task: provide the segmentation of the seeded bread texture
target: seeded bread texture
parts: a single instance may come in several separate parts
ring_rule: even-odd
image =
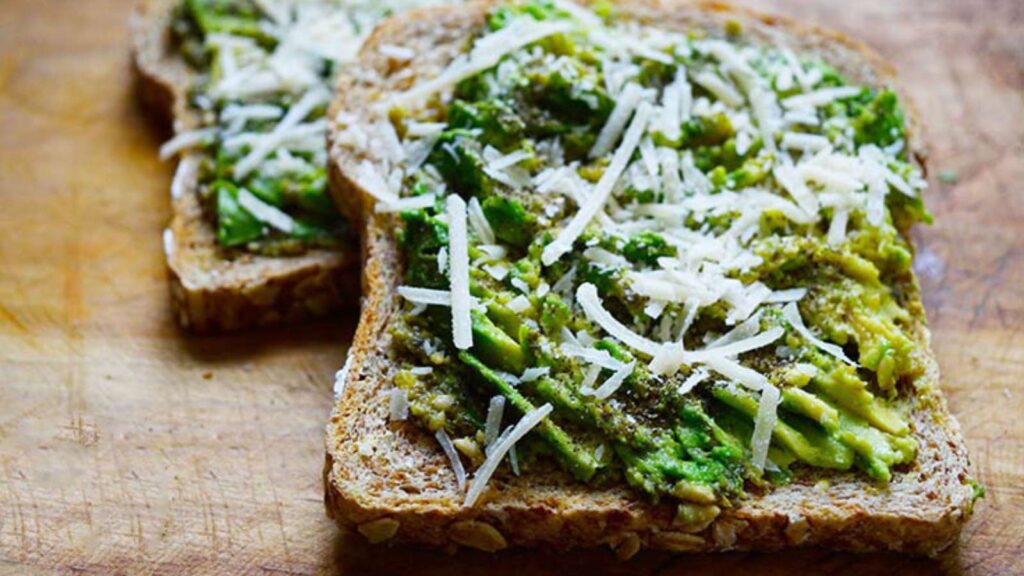
[[[402,277],[402,255],[392,232],[400,223],[395,215],[373,213],[373,197],[360,188],[352,176],[361,159],[354,150],[332,145],[331,179],[336,201],[360,229],[364,259],[364,307],[340,395],[326,430],[325,498],[328,514],[342,527],[356,529],[372,542],[403,542],[448,548],[462,546],[492,551],[511,546],[569,547],[608,545],[623,559],[646,547],[674,551],[775,550],[791,546],[820,546],[851,551],[890,550],[931,556],[953,544],[971,513],[973,500],[969,461],[958,423],[949,413],[938,387],[939,371],[932,353],[919,294],[910,295],[910,308],[917,321],[916,336],[927,368],[912,402],[911,422],[920,447],[913,466],[895,473],[889,485],[875,484],[859,473],[812,470],[796,477],[792,483],[763,493],[754,493],[724,511],[709,527],[692,534],[673,527],[674,505],[653,505],[626,486],[592,486],[576,482],[555,469],[514,476],[501,469],[474,508],[466,508],[447,459],[433,438],[410,423],[389,422],[385,390],[389,389],[396,368],[389,355],[389,326],[402,307],[395,290]],[[329,118],[340,112],[365,116],[371,104],[424,78],[433,77],[467,46],[471,35],[481,27],[491,2],[417,11],[382,23],[363,47],[359,65],[343,75]],[[748,37],[772,43],[784,42],[798,52],[818,53],[856,82],[895,85],[892,69],[866,47],[832,32],[715,3],[627,0],[615,3],[618,14],[684,32],[696,28],[720,31],[727,20],[739,21]],[[379,53],[377,47],[388,43],[412,48],[417,56],[409,63],[399,63]],[[924,165],[915,119],[909,119],[909,141],[915,157]]]
[[[358,300],[358,262],[354,246],[337,250],[313,249],[298,256],[270,257],[220,247],[214,226],[204,214],[198,198],[198,154],[185,153],[180,159],[172,190],[172,217],[164,242],[175,318],[182,327],[195,332],[220,332],[290,323],[325,317],[342,308],[353,307]],[[197,127],[200,120],[188,105],[187,93],[192,77],[191,69],[174,50],[170,35],[174,7],[180,3],[176,0],[148,0],[139,4],[132,16],[133,60],[137,74],[140,98],[152,112],[179,132]]]

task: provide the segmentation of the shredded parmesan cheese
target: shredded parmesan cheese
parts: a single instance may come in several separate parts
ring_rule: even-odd
[[[429,208],[436,202],[436,197],[428,194],[398,199],[391,203],[377,203],[374,208],[376,213],[390,213]]]
[[[780,327],[776,327],[749,338],[737,341],[700,351],[690,353],[691,361],[700,361],[706,358],[711,358],[717,356],[728,357],[732,357],[761,348],[770,344],[777,340],[785,334],[785,330]]]
[[[625,381],[628,376],[631,375],[635,366],[635,362],[631,362],[617,371],[610,377],[599,387],[593,392],[593,396],[598,399],[606,399],[616,392]]]
[[[777,421],[777,408],[780,397],[780,392],[775,386],[768,384],[762,389],[754,429],[751,440],[752,458],[752,464],[758,471],[763,471],[767,457],[767,453],[770,445],[771,437]]]
[[[744,101],[743,97],[738,91],[719,76],[709,71],[704,71],[694,76],[694,81],[728,106],[735,108],[741,106]]]
[[[541,258],[544,265],[549,266],[555,262],[571,249],[572,245],[592,219],[601,211],[608,197],[636,149],[646,128],[651,109],[649,104],[641,103],[619,147],[615,152],[610,163],[595,187],[568,225],[563,229],[552,243],[545,247]]]
[[[811,152],[817,152],[825,149],[830,146],[829,140],[824,136],[813,134],[786,132],[783,136],[781,144],[782,148],[806,153]]]
[[[466,483],[466,472],[455,448],[451,440],[446,431],[442,428],[435,433],[435,437],[441,446],[444,452],[448,458],[455,474],[457,485],[460,491],[465,489]]]
[[[807,292],[807,288],[795,288],[786,290],[774,291],[765,301],[766,304],[796,302],[802,300]]]
[[[457,58],[445,71],[429,80],[415,85],[410,89],[391,98],[386,109],[396,106],[409,106],[421,102],[430,96],[478,73],[493,67],[506,55],[528,45],[553,35],[569,31],[571,27],[570,22],[559,20],[539,22],[528,16],[514,20],[498,32],[477,39],[469,55]]]
[[[506,400],[504,396],[497,395],[491,398],[489,404],[488,411],[486,417],[484,436],[484,443],[485,447],[490,447],[498,437]]]
[[[471,314],[472,301],[470,291],[466,204],[460,196],[452,194],[447,197],[447,209],[449,232],[449,276],[451,288],[451,301],[454,345],[461,350],[470,349],[473,340]]]
[[[352,364],[352,355],[347,353],[345,361],[341,369],[338,370],[335,375],[334,390],[334,395],[336,399],[342,395],[345,389],[349,372]]]
[[[549,374],[551,369],[548,367],[533,367],[525,369],[523,373],[520,377],[520,382],[533,382]]]
[[[165,257],[169,258],[174,255],[174,235],[173,230],[169,228],[165,228],[162,236],[162,240]]]
[[[170,191],[172,199],[182,197],[190,188],[196,180],[200,164],[200,159],[196,156],[190,155],[182,158],[179,162],[173,177]]]
[[[525,312],[531,308],[531,302],[523,295],[518,295],[507,303],[506,307],[513,312],[519,314]]]
[[[678,388],[678,392],[680,395],[684,395],[690,392],[698,385],[709,377],[709,372],[703,368],[698,368],[691,373]]]
[[[306,93],[296,104],[291,107],[280,122],[271,132],[260,137],[250,150],[234,167],[234,175],[237,180],[243,178],[255,169],[284,139],[289,130],[296,127],[317,107],[330,100],[330,94],[324,89],[314,89]],[[316,131],[322,134],[326,132],[326,124],[324,124]]]
[[[448,291],[423,288],[404,286],[399,286],[396,291],[401,297],[410,302],[416,304],[446,306],[451,306],[451,293]]]
[[[805,325],[795,303],[790,303],[782,309],[783,316],[798,333],[816,347],[830,355],[850,365],[855,365],[857,364],[846,356],[841,347],[837,345],[823,341],[815,336]]]
[[[393,205],[399,201],[398,195],[391,191],[390,186],[370,160],[363,160],[360,164],[356,172],[356,179],[361,188],[365,190],[378,201],[389,205]]]
[[[476,197],[472,197],[468,204],[468,221],[473,230],[481,242],[485,244],[495,244],[495,235],[493,230],[483,211],[479,201]]]
[[[393,388],[389,396],[389,412],[391,421],[403,421],[407,419],[409,414],[409,402],[407,393],[404,389],[398,388]]]
[[[765,376],[754,370],[741,365],[737,362],[721,356],[713,356],[706,358],[705,362],[707,366],[716,372],[729,379],[739,383],[752,390],[761,390],[769,384]]]
[[[617,101],[615,106],[589,153],[589,158],[599,158],[611,152],[613,146],[625,130],[626,124],[646,94],[643,88],[638,84],[631,82],[625,86]]]
[[[576,296],[577,301],[588,318],[597,324],[611,336],[638,351],[653,357],[661,350],[661,345],[650,340],[634,332],[617,320],[603,307],[595,285],[588,283],[584,283],[577,289]]]
[[[808,188],[805,183],[797,174],[792,166],[782,165],[774,169],[773,174],[778,182],[807,215],[814,216],[818,214],[819,206],[818,200],[815,196]]]
[[[804,109],[818,107],[828,104],[838,99],[850,98],[861,93],[862,89],[859,87],[838,87],[834,88],[825,88],[813,92],[792,96],[785,99],[781,102],[784,107],[788,109]]]
[[[244,188],[238,188],[238,204],[257,219],[285,233],[290,233],[295,229],[296,223],[289,215],[275,207],[262,201],[250,192]]]
[[[207,145],[215,139],[217,132],[217,128],[204,128],[180,133],[162,145],[159,151],[159,156],[161,160],[166,160],[184,151],[195,148]]]
[[[469,507],[473,506],[485,488],[491,477],[504,457],[515,444],[530,431],[538,425],[552,412],[553,408],[550,404],[546,404],[525,414],[506,437],[497,441],[485,461],[475,473],[464,501],[464,506]]]

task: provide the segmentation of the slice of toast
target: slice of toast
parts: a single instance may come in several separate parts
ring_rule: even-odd
[[[960,430],[938,389],[938,367],[932,354],[919,295],[910,295],[910,308],[916,319],[916,339],[928,359],[910,417],[919,446],[915,462],[882,486],[857,473],[815,470],[800,474],[791,483],[742,500],[699,533],[684,533],[672,528],[673,506],[651,504],[626,486],[598,487],[578,483],[559,471],[496,475],[479,503],[467,508],[447,459],[434,438],[410,423],[390,422],[386,393],[396,369],[389,359],[390,324],[402,308],[395,290],[402,278],[402,257],[393,234],[399,220],[393,215],[373,213],[374,198],[357,184],[358,153],[344,146],[332,146],[331,174],[334,198],[360,228],[364,253],[364,309],[346,368],[339,376],[341,392],[326,431],[325,497],[328,514],[343,528],[355,528],[372,542],[395,541],[442,547],[466,546],[491,551],[511,546],[547,546],[561,548],[607,544],[625,558],[644,548],[678,551],[775,550],[789,546],[819,546],[852,551],[887,550],[933,555],[953,544],[972,511],[975,491],[968,476],[970,465]],[[363,46],[360,67],[342,77],[330,118],[341,112],[360,117],[379,98],[408,88],[419,78],[432,78],[466,47],[469,36],[481,27],[492,2],[415,12],[383,23]],[[856,83],[893,85],[892,70],[868,48],[831,32],[714,3],[626,0],[616,3],[617,14],[677,30],[722,30],[727,21],[740,21],[745,35],[771,43],[784,42],[798,52],[820,54]],[[418,54],[404,73],[376,48],[390,43],[408,47]],[[921,146],[912,135],[909,140],[920,161]]]
[[[180,158],[172,186],[172,220],[164,235],[164,246],[169,272],[174,313],[180,325],[194,332],[215,332],[274,325],[324,317],[343,307],[354,307],[358,301],[358,262],[354,246],[337,249],[311,249],[298,256],[264,256],[221,247],[210,219],[205,216],[197,194],[199,154],[187,153]],[[133,59],[139,81],[140,96],[150,109],[179,132],[198,127],[198,118],[188,103],[187,93],[192,79],[192,71],[174,49],[170,34],[175,0],[147,0],[138,5],[130,21],[135,55]]]

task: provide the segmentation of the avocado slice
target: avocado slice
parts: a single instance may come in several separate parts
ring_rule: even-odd
[[[798,388],[785,388],[782,392],[782,408],[813,420],[829,432],[833,432],[838,429],[840,419],[839,412],[833,407],[816,396]]]
[[[514,340],[496,325],[491,320],[487,315],[477,311],[472,311],[473,353],[487,365],[517,375],[523,372],[527,364],[527,355],[519,343]]]
[[[902,417],[867,390],[867,383],[860,378],[853,369],[843,365],[836,365],[829,373],[818,372],[808,387],[809,392],[819,393],[850,413],[856,415],[885,432],[901,436],[909,433],[909,425]]]
[[[795,420],[787,419],[783,416],[778,419],[773,433],[773,439],[794,454],[802,461],[817,467],[846,470],[854,464],[854,450],[840,442],[838,438],[824,431],[816,429],[814,424],[805,425]],[[758,401],[751,395],[741,391],[724,387],[715,387],[712,392],[714,397],[723,403],[752,419],[757,417]]]
[[[582,449],[564,430],[548,418],[543,420],[535,429],[538,433],[553,450],[560,461],[578,480],[589,481],[597,471],[599,464],[591,453]],[[513,386],[507,382],[471,353],[463,351],[458,356],[462,362],[476,371],[488,385],[492,386],[518,410],[525,414],[536,407]]]

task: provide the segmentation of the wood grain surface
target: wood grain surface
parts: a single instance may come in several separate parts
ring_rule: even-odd
[[[342,360],[355,320],[226,338],[185,339],[170,318],[160,234],[169,214],[167,192],[172,167],[155,160],[161,134],[134,101],[126,24],[131,0],[0,0],[0,574],[446,574],[626,574],[813,573],[836,574],[1024,574],[1024,220],[1024,1],[897,0],[743,2],[833,27],[867,41],[895,64],[922,113],[932,151],[928,202],[937,224],[918,230],[918,266],[950,406],[962,423],[978,473],[989,492],[958,546],[934,560],[888,555],[849,555],[813,550],[771,555],[740,554],[684,556],[648,553],[621,564],[604,550],[559,554],[513,551],[495,557],[370,547],[338,533],[322,512],[322,429],[332,403],[331,376]]]

